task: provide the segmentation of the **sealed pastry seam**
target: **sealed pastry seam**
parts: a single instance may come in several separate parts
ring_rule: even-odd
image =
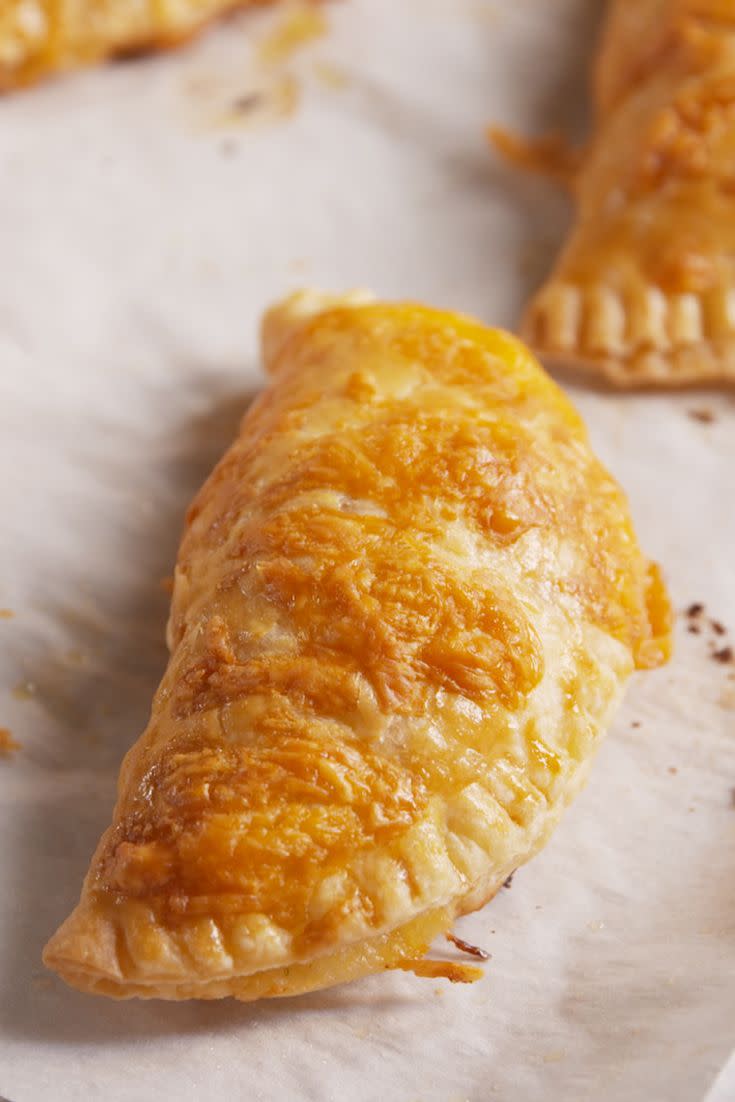
[[[421,960],[433,938],[489,899],[513,870],[539,850],[579,787],[631,672],[665,662],[670,646],[670,612],[660,575],[638,549],[623,494],[592,454],[579,416],[518,341],[460,316],[409,304],[382,304],[363,293],[341,298],[311,292],[294,296],[265,316],[263,342],[271,383],[245,417],[238,437],[191,505],[178,558],[168,633],[171,655],[146,731],[124,760],[112,825],[99,842],[77,908],[45,948],[45,961],[75,987],[115,997],[252,998],[296,994],[392,967],[470,980],[472,969]]]
[[[735,288],[718,287],[706,296],[689,293],[668,295],[655,285],[640,287],[626,295],[606,285],[580,286],[556,282],[541,290],[526,314],[523,327],[526,338],[545,358],[594,370],[599,367],[612,382],[622,386],[649,385],[660,383],[685,385],[735,378]]]

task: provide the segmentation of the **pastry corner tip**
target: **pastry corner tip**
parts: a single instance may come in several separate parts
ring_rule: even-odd
[[[41,958],[45,967],[56,974],[72,987],[85,991],[93,991],[98,981],[113,983],[121,979],[122,974],[118,957],[117,932],[111,919],[81,902],[50,938],[42,950]]]
[[[272,370],[274,363],[290,338],[299,328],[312,318],[330,308],[368,305],[375,301],[375,295],[367,289],[356,289],[340,294],[329,293],[316,288],[304,288],[293,292],[279,300],[267,309],[261,322],[261,340],[264,361],[268,370]]]

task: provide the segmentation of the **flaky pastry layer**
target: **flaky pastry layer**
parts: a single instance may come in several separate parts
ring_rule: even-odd
[[[659,665],[669,651],[669,607],[660,575],[638,549],[624,495],[592,454],[579,416],[519,342],[465,318],[416,306],[304,293],[273,309],[265,320],[263,342],[271,383],[245,416],[239,436],[191,505],[179,553],[168,633],[172,658],[153,703],[150,725],[123,762],[113,823],[98,844],[77,908],[47,945],[44,961],[76,987],[117,997],[256,997],[293,994],[393,966],[463,978],[420,958],[434,935],[450,928],[456,916],[483,905],[514,869],[540,849],[585,776],[587,765],[632,669]]]
[[[523,325],[524,336],[542,357],[587,368],[621,386],[673,386],[735,380],[735,221],[732,216],[735,170],[735,6],[727,0],[612,0],[595,73],[597,126],[575,181],[577,222],[550,278],[529,306]]]

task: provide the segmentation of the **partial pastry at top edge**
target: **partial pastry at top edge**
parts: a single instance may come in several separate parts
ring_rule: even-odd
[[[731,202],[735,189],[735,6],[722,0],[618,0],[610,5],[596,67],[597,124],[574,184],[577,211],[576,224],[550,278],[533,299],[524,319],[522,334],[545,360],[578,366],[623,387],[652,386],[667,387],[735,381],[735,223]]]
[[[141,0],[83,0],[71,4],[54,0],[3,0],[0,10],[0,92],[32,85],[49,76],[96,63],[110,58],[177,46],[195,35],[210,22],[238,9],[263,5],[272,0]]]

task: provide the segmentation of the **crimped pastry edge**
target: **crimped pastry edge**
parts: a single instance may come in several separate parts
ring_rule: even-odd
[[[266,997],[290,997],[351,981],[382,970],[391,970],[424,955],[433,939],[451,928],[456,918],[489,902],[502,887],[507,878],[495,876],[491,884],[475,887],[469,907],[454,903],[428,909],[398,927],[338,948],[333,952],[327,950],[311,959],[265,968],[243,975],[191,979],[153,978],[144,983],[127,979],[118,959],[119,934],[114,917],[88,900],[76,909],[44,950],[44,963],[58,973],[70,986],[87,993],[103,995],[122,1001],[135,998],[177,1001],[194,998],[208,1000],[232,997],[244,1002]],[[65,955],[65,944],[76,941],[78,925],[84,929],[85,940],[92,938],[97,956],[96,962],[83,962],[79,956]]]
[[[620,388],[655,386],[682,387],[722,381],[735,383],[735,288],[720,287],[705,295],[690,292],[669,296],[656,286],[643,284],[626,294],[602,282],[589,287],[553,280],[537,294],[523,317],[521,334],[543,360],[601,375]]]
[[[231,996],[242,1001],[302,994],[400,966],[405,960],[423,956],[434,937],[450,929],[456,918],[482,908],[501,888],[512,871],[532,858],[542,847],[567,806],[585,782],[590,759],[578,763],[564,797],[529,842],[528,847],[475,881],[465,881],[462,893],[453,892],[396,925],[352,940],[334,950],[328,945],[310,959],[295,962],[276,949],[269,962],[238,974],[231,959],[223,961],[218,973],[209,959],[198,958],[188,936],[193,926],[185,921],[170,926],[157,919],[146,904],[107,895],[97,896],[85,887],[80,903],[48,942],[43,953],[43,963],[76,989],[121,1000],[135,998],[177,1001],[194,998],[212,1000]],[[147,926],[141,940],[159,943],[154,948],[157,967],[149,971],[131,952],[128,932],[137,911]],[[230,940],[220,924],[209,920],[215,928],[215,941],[226,944]]]
[[[249,1001],[264,997],[282,997],[301,994],[361,977],[373,972],[393,967],[408,956],[415,956],[417,940],[422,955],[434,937],[451,926],[454,917],[449,907],[440,907],[425,912],[395,930],[343,946],[332,952],[327,951],[311,959],[258,970],[245,975],[193,978],[152,977],[146,982],[127,979],[124,974],[113,975],[120,965],[109,948],[117,940],[114,919],[101,913],[96,915],[98,945],[106,945],[107,967],[101,958],[93,965],[69,959],[63,955],[63,939],[58,951],[51,943],[44,954],[44,962],[55,970],[70,985],[80,990],[121,1000],[136,998],[175,1001],[193,998],[211,1000],[226,997]]]

